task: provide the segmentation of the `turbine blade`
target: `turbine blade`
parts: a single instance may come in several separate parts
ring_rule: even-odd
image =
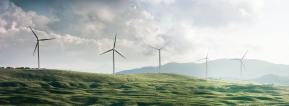
[[[115,49],[111,49],[109,50],[104,52],[99,55],[101,55],[105,54]]]
[[[113,48],[117,47],[116,46],[116,40],[117,34],[116,32],[114,40],[114,44]]]
[[[247,54],[248,52],[248,50],[246,50],[246,51],[243,55],[241,59],[243,60]]]
[[[160,50],[158,48],[151,46],[148,47],[158,50]]]
[[[126,59],[126,57],[116,50],[115,50],[120,56]]]
[[[38,41],[38,36],[36,34],[33,30],[31,26],[28,26],[34,35],[37,39]]]
[[[48,39],[42,39],[38,40],[40,41],[53,40],[57,38],[50,38]]]
[[[203,58],[196,61],[201,61],[206,59],[207,58]]]
[[[33,55],[33,57],[35,53],[38,46],[39,46],[39,42],[37,42],[34,50]]]

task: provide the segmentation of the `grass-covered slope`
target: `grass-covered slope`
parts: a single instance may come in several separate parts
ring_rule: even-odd
[[[200,79],[170,74],[148,74],[126,75],[116,75],[96,74],[66,71],[52,70],[0,70],[0,105],[82,105],[113,105],[117,106],[128,105],[132,106],[136,105],[161,105],[165,106],[186,105],[236,105],[240,104],[249,105],[289,105],[289,92],[284,88],[278,88],[267,85],[259,85],[245,84],[229,83],[218,81],[208,81]]]

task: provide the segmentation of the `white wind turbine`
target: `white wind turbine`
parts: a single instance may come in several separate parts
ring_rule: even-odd
[[[115,49],[116,47],[116,40],[117,34],[115,34],[114,42],[113,47],[113,48],[100,54],[101,55],[105,54],[112,51],[113,55],[113,74],[115,74],[115,52],[121,56],[121,57],[126,58],[125,56],[120,53],[120,52]]]
[[[32,32],[36,38],[36,45],[33,53],[33,57],[36,51],[37,48],[38,60],[38,69],[40,69],[40,42],[43,41],[52,40],[57,38],[40,39],[39,39],[37,35],[33,30],[31,26],[28,26],[28,27]]]
[[[208,54],[208,50],[206,56],[206,57],[202,59],[198,60],[200,61],[205,60],[205,72],[206,70],[205,75],[206,80],[208,77],[208,61],[209,59]]]
[[[158,51],[158,55],[159,59],[158,57],[159,63],[159,69],[158,70],[160,74],[161,71],[161,64],[162,66],[161,61],[161,51],[163,48],[164,47],[158,48],[151,46],[150,47]]]
[[[245,66],[244,61],[246,54],[247,56],[248,50],[246,50],[244,54],[243,54],[241,58],[237,59],[232,59],[234,60],[236,60],[240,61],[240,77],[241,79]]]

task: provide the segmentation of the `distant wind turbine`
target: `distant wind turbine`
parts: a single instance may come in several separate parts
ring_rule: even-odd
[[[234,59],[232,60],[236,60],[240,61],[240,77],[241,79],[244,69],[245,66],[244,61],[246,54],[247,56],[248,51],[247,49],[240,59]]]
[[[101,55],[105,54],[112,51],[113,55],[113,74],[115,74],[115,52],[121,56],[121,57],[126,58],[125,56],[120,53],[120,52],[115,49],[116,47],[116,40],[117,34],[115,34],[114,43],[113,48],[100,54]]]
[[[206,56],[206,57],[202,59],[198,60],[200,61],[205,60],[205,71],[206,69],[205,76],[206,80],[208,77],[208,59],[209,61],[208,54],[208,50]]]
[[[164,47],[158,48],[150,46],[152,48],[158,51],[158,53],[159,59],[158,57],[159,63],[159,70],[158,70],[160,74],[161,70],[161,64],[162,66],[161,61],[161,51],[163,48]]]
[[[40,69],[40,42],[43,41],[52,40],[57,38],[40,39],[39,39],[35,32],[33,30],[31,26],[28,26],[28,27],[32,32],[36,38],[37,40],[36,45],[33,53],[33,57],[36,51],[37,48],[38,60],[38,69]]]

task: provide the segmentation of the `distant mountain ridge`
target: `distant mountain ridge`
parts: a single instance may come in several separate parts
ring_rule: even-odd
[[[261,77],[265,75],[274,74],[274,75],[285,76],[289,76],[289,65],[277,64],[272,63],[260,60],[244,60],[245,65],[245,69],[242,75],[243,80],[244,79],[253,79]],[[215,60],[208,62],[208,76],[212,78],[236,79],[240,78],[240,62],[235,60],[227,59],[217,59],[219,60]],[[164,73],[171,73],[190,76],[203,77],[205,76],[205,63],[196,63],[192,62],[190,63],[169,63],[162,66],[161,72]],[[145,67],[141,68],[133,69],[129,70],[125,70],[117,73],[120,74],[126,74],[147,73],[157,73],[158,71],[158,67]]]
[[[269,75],[265,75],[261,77],[254,79],[253,80],[253,81],[258,82],[264,84],[269,84],[284,85],[289,86],[289,78],[284,76],[280,76],[272,74],[267,74]]]

